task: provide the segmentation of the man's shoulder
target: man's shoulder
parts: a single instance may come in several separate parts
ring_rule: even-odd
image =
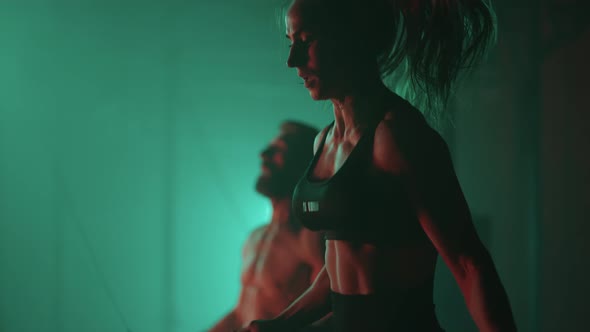
[[[247,242],[257,241],[263,235],[266,230],[268,226],[268,224],[265,224],[258,226],[251,231],[250,231],[249,235],[247,239]]]
[[[267,224],[261,224],[263,225],[258,226],[255,228],[250,232],[250,236],[258,236],[262,234],[267,229],[269,225]]]
[[[258,226],[251,231],[243,245],[243,254],[245,254],[254,250],[262,237],[268,225],[260,225],[262,226]]]

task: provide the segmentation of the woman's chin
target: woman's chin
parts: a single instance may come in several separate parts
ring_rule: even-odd
[[[320,100],[324,100],[328,99],[327,97],[318,90],[316,89],[309,89],[309,93],[312,99],[317,101]]]

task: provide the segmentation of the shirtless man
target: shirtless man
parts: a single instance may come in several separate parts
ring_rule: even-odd
[[[269,198],[272,206],[272,217],[269,223],[259,227],[250,234],[243,248],[243,265],[241,275],[242,288],[237,305],[214,326],[208,332],[232,332],[257,319],[271,319],[280,313],[304,291],[309,287],[324,264],[324,240],[321,234],[312,232],[302,227],[291,215],[291,200],[293,189],[299,178],[304,172],[313,155],[313,142],[318,130],[304,124],[292,121],[282,123],[279,133],[261,153],[261,173],[256,184],[257,192]]]

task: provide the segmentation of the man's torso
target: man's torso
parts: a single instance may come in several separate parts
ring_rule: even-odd
[[[244,248],[243,257],[243,266],[241,275],[242,291],[238,307],[241,318],[245,323],[255,319],[268,319],[274,317],[284,309],[304,291],[309,287],[312,279],[312,267],[305,257],[304,253],[306,244],[301,232],[309,232],[305,230],[295,232],[286,225],[278,225],[268,224],[254,231]]]

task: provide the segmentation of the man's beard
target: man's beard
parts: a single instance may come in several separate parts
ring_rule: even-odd
[[[298,177],[294,174],[289,174],[286,172],[280,172],[272,174],[274,173],[262,175],[257,179],[255,188],[257,192],[268,198],[287,198],[291,196],[298,179]]]

